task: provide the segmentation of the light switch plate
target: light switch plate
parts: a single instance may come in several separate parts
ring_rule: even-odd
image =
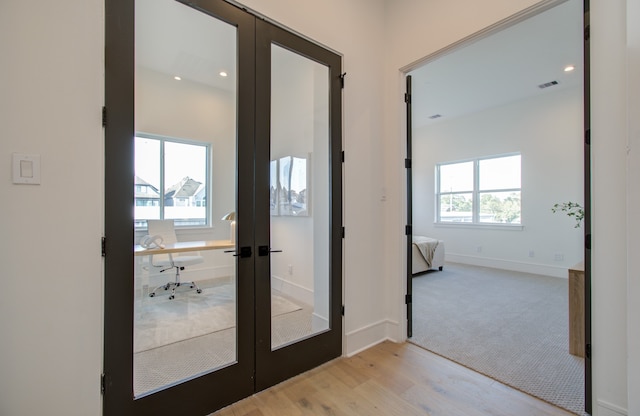
[[[13,161],[12,165],[13,169],[13,184],[32,184],[36,185],[40,184],[40,155],[34,154],[13,153]]]

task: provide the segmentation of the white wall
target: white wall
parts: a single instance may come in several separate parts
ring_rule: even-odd
[[[0,220],[2,280],[0,311],[0,415],[32,415],[41,414],[83,416],[100,414],[101,402],[99,386],[102,363],[102,263],[100,253],[103,219],[103,147],[101,121],[104,85],[104,6],[101,0],[24,2],[19,0],[3,0],[0,4],[0,50],[2,54],[0,85],[0,189],[2,204]],[[41,156],[41,185],[13,185],[11,179],[11,152],[35,153]]]
[[[583,260],[583,228],[574,229],[575,221],[562,214],[555,214],[550,210],[554,203],[569,201],[583,203],[583,112],[582,87],[554,91],[547,91],[537,96],[448,121],[441,122],[415,129],[413,138],[414,234],[434,237],[446,241],[446,260],[549,275],[566,278],[568,268]],[[437,163],[503,154],[521,151],[522,161],[522,228],[508,229],[462,227],[454,225],[435,225],[435,167]],[[555,254],[562,254],[565,260],[555,261]]]
[[[636,269],[635,257],[640,251],[640,241],[637,237],[640,232],[640,217],[637,213],[640,202],[640,146],[640,118],[636,116],[640,113],[640,71],[640,27],[637,23],[640,19],[640,1],[627,1],[627,52],[628,56],[627,81],[628,99],[629,151],[627,165],[627,269],[628,280],[627,308],[628,360],[627,366],[628,382],[628,415],[640,414],[640,353],[640,334],[638,320],[640,316],[640,274]]]
[[[4,277],[0,315],[0,414],[100,415],[99,377],[102,361],[102,265],[99,249],[103,220],[103,153],[100,111],[103,101],[104,49],[102,0],[66,0],[57,2],[6,0],[0,2],[0,48],[3,52],[3,76],[0,80],[0,164],[3,174],[0,183],[3,204],[0,231],[4,238],[0,256]],[[347,87],[344,92],[345,174],[345,239],[346,354],[388,337],[403,340],[403,289],[404,170],[402,84],[400,68],[535,3],[535,0],[460,0],[455,2],[412,0],[385,3],[365,0],[292,3],[286,0],[245,0],[246,4],[343,53]],[[637,181],[627,183],[627,162],[637,170],[637,134],[632,135],[634,148],[627,160],[627,86],[637,87],[637,79],[627,85],[625,7],[637,7],[637,0],[592,0],[594,177],[594,300],[594,364],[596,415],[639,414],[640,369],[637,353],[631,354],[627,371],[627,345],[638,348],[638,330],[626,316],[638,316],[638,277],[627,272],[627,224],[630,237],[640,233],[637,220],[628,221],[624,202],[612,207],[611,200],[626,201],[627,191],[637,200]],[[10,179],[11,152],[30,152],[42,155],[42,184],[38,186],[14,186]],[[81,209],[55,202],[69,199],[70,189],[80,189],[84,198]],[[631,28],[634,55],[637,59],[637,33]],[[43,245],[33,244],[34,236],[48,236]],[[638,132],[637,117],[629,119],[633,132]]]
[[[591,1],[591,64],[592,78],[591,82],[592,142],[592,198],[593,218],[592,223],[593,243],[592,280],[593,334],[592,345],[595,408],[598,415],[611,415],[626,414],[628,396],[638,396],[640,385],[627,385],[627,275],[627,204],[622,201],[626,201],[627,191],[627,140],[628,128],[626,66],[626,0],[621,0]],[[621,201],[621,204],[611,204],[610,201]]]

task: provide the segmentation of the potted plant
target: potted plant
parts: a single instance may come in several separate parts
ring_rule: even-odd
[[[573,202],[565,202],[561,203],[556,203],[551,209],[553,213],[559,212],[565,212],[568,216],[572,217],[576,220],[576,224],[573,228],[579,228],[584,218],[584,209],[579,203]]]

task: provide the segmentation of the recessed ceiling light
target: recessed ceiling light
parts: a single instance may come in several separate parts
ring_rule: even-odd
[[[570,72],[574,70],[576,68],[572,65],[569,65],[564,68],[564,72]]]
[[[228,74],[226,73],[228,72],[222,71],[218,74],[222,77],[227,77]]]
[[[179,76],[174,76],[174,78],[175,80],[180,81],[181,79],[181,77]]]

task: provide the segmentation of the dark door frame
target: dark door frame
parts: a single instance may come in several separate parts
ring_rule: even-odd
[[[583,0],[583,29],[584,33],[583,42],[583,97],[584,137],[583,159],[584,163],[584,255],[585,280],[584,285],[585,360],[584,365],[585,375],[584,379],[585,411],[592,414],[593,386],[592,361],[591,352],[592,348],[591,319],[592,286],[591,279],[591,243],[592,239],[591,226],[591,127],[590,62],[590,0]],[[407,214],[405,230],[406,240],[406,289],[405,302],[407,309],[407,338],[411,338],[413,334],[412,327],[412,260],[411,252],[412,236],[412,138],[411,76],[407,74],[405,95],[406,111],[406,157],[405,161],[407,188]]]
[[[591,348],[592,339],[591,316],[592,299],[591,264],[591,242],[592,238],[591,231],[591,144],[591,128],[590,59],[590,0],[583,0],[583,64],[584,68],[583,81],[583,89],[584,145],[584,253],[585,277],[584,286],[585,336],[585,380],[584,384],[585,400],[585,412],[592,414],[593,382]]]

